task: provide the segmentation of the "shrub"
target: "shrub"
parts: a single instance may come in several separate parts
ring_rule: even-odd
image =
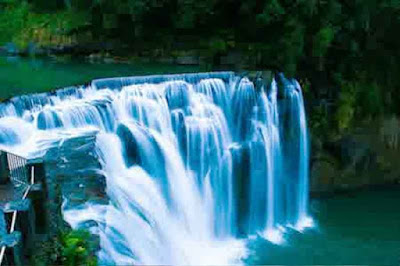
[[[32,12],[32,7],[28,2],[20,0],[9,0],[4,12],[0,12],[0,44],[11,42],[15,43],[19,49],[23,49],[27,48],[28,44],[32,42],[41,46],[65,44],[71,44],[73,40],[69,33],[74,29],[78,28],[85,25],[87,19],[84,12],[78,12],[74,10],[66,10],[53,13],[38,13]]]
[[[62,257],[63,265],[68,266],[82,265],[93,266],[97,265],[96,257],[92,256],[93,248],[90,241],[90,233],[86,231],[80,230],[71,231],[66,233],[62,233],[60,239],[61,244],[63,248],[61,253]]]
[[[32,259],[32,265],[38,266],[57,265],[71,266],[80,265],[97,266],[97,259],[94,254],[94,246],[90,238],[90,233],[83,230],[69,230],[65,232],[60,232],[58,236],[53,237],[44,242],[40,243],[35,249]]]
[[[310,130],[312,134],[321,138],[321,137],[325,137],[326,133],[330,131],[329,128],[329,124],[328,115],[323,106],[317,106],[311,109],[309,120],[308,118]]]
[[[379,116],[383,111],[383,105],[382,92],[376,82],[367,83],[369,82],[364,82],[359,85],[359,101],[358,99],[360,110],[360,114],[364,117],[370,117]]]
[[[335,115],[335,119],[337,122],[337,128],[340,133],[342,133],[351,126],[355,113],[356,104],[357,96],[357,88],[355,82],[343,82],[339,96],[337,109]]]
[[[335,76],[337,84],[340,84],[340,91],[338,99],[338,103],[335,116],[339,133],[341,133],[350,127],[355,118],[359,121],[379,116],[383,113],[384,108],[382,91],[377,82],[367,77],[366,73],[357,73],[353,79],[349,80],[345,80],[339,75]]]

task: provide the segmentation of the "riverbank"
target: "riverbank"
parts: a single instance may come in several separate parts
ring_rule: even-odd
[[[227,69],[237,71],[242,71],[246,69],[257,69],[258,65],[255,54],[244,47],[248,44],[238,45],[243,47],[229,50],[223,53],[216,53],[206,48],[195,48],[195,47],[180,49],[178,44],[176,49],[165,49],[146,47],[128,47],[124,45],[112,43],[97,43],[61,44],[49,46],[41,46],[32,42],[27,48],[18,48],[16,44],[12,43],[8,43],[0,48],[0,56],[15,56],[27,58],[43,58],[48,57],[65,58],[77,58],[92,63],[140,63],[144,64],[148,63],[163,64],[167,64],[181,66],[198,67],[209,71],[221,69]]]

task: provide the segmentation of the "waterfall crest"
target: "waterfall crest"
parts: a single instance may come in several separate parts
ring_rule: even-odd
[[[245,254],[244,238],[256,234],[279,243],[281,228],[290,227],[301,230],[310,223],[307,215],[308,195],[308,168],[309,152],[306,119],[301,89],[298,82],[279,75],[268,85],[256,86],[246,77],[239,77],[230,72],[206,73],[105,79],[96,80],[87,86],[66,88],[52,93],[16,97],[0,105],[0,146],[5,149],[23,153],[28,157],[46,148],[47,140],[63,134],[78,134],[86,130],[97,131],[96,149],[107,183],[108,206],[87,201],[83,206],[64,207],[64,219],[74,227],[81,227],[88,221],[94,221],[96,225],[93,231],[100,236],[99,258],[102,264],[120,265],[135,264],[224,264],[237,263]]]

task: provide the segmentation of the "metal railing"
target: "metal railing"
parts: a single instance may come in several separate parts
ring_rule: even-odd
[[[27,160],[19,156],[9,153],[7,153],[8,164],[10,173],[10,178],[14,185],[23,184],[27,185],[22,197],[22,200],[26,199],[32,187],[35,183],[35,169],[33,165],[31,168],[31,174],[29,179],[28,173]],[[9,232],[11,235],[15,230],[18,212],[19,211],[15,210],[12,215],[11,225]],[[1,246],[0,255],[0,266],[2,265],[6,250],[7,246]]]
[[[11,182],[15,185],[23,184],[25,185],[29,185],[29,180],[27,164],[27,159],[17,155],[7,152],[7,159],[10,177]]]

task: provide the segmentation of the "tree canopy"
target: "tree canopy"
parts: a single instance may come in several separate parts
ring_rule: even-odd
[[[17,29],[18,25],[10,25],[10,18],[2,19],[13,4],[26,8],[28,3],[32,13],[46,15],[67,12],[75,15],[74,23],[59,23],[69,31],[84,29],[90,33],[94,41],[119,41],[133,50],[142,47],[158,49],[202,49],[221,54],[234,50],[251,55],[255,67],[281,70],[293,76],[306,76],[312,78],[323,71],[331,82],[337,81],[337,77],[346,80],[362,77],[363,82],[372,83],[380,88],[382,99],[390,99],[389,107],[400,100],[396,90],[400,84],[398,72],[400,65],[400,39],[396,36],[400,28],[400,1],[393,0],[212,0],[55,0],[2,0],[3,15],[0,15],[0,34],[3,38]],[[23,21],[23,14],[15,12],[16,21]],[[79,20],[75,17],[80,13]]]

